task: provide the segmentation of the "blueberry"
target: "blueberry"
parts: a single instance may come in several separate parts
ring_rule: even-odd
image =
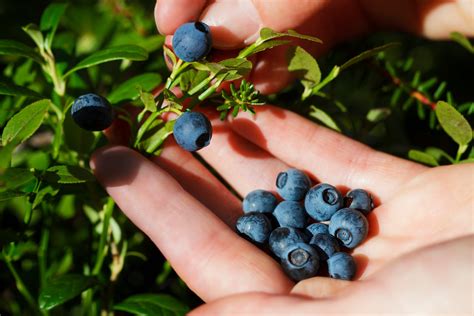
[[[270,191],[260,190],[255,190],[246,195],[243,201],[243,211],[246,213],[253,212],[270,213],[274,210],[278,203],[276,198]]]
[[[189,62],[197,61],[203,59],[210,51],[212,44],[211,34],[208,25],[202,22],[192,22],[181,25],[174,34],[172,42],[173,50],[178,57],[184,61]]]
[[[294,244],[300,243],[304,243],[305,239],[301,232],[296,229],[289,227],[279,227],[271,232],[268,240],[269,246],[271,250],[274,254],[282,259],[285,254],[286,249],[290,246]]]
[[[212,135],[212,127],[210,122],[204,114],[197,112],[184,112],[176,121],[174,126],[173,133],[175,139],[179,146],[186,150],[191,152],[199,150],[209,145]]]
[[[236,224],[236,228],[238,232],[251,241],[261,244],[265,242],[268,238],[272,230],[271,224],[269,219],[265,215],[261,213],[249,213],[245,214],[238,219]]]
[[[286,200],[294,201],[298,201],[302,200],[307,192],[311,186],[311,182],[309,178],[303,171],[296,169],[292,168],[278,174],[276,181],[277,191],[282,198]]]
[[[372,211],[374,207],[374,204],[371,195],[366,191],[362,189],[356,189],[349,191],[346,196],[346,199],[349,205],[347,206],[350,208],[356,209],[360,211],[365,215],[366,215]]]
[[[331,218],[329,226],[329,233],[337,238],[348,248],[354,248],[360,244],[367,237],[368,231],[368,222],[365,216],[360,212],[356,210],[348,208],[344,208],[336,212]]]
[[[276,218],[280,226],[285,227],[303,228],[306,226],[307,218],[304,208],[299,202],[293,201],[281,201],[277,206],[273,212],[273,216]]]
[[[321,223],[314,223],[306,227],[306,231],[307,231],[313,236],[317,234],[325,233],[327,234],[329,233],[328,226],[327,224]]]
[[[326,260],[334,254],[340,250],[339,244],[337,239],[333,236],[329,234],[323,233],[314,235],[309,244],[316,248],[321,259]]]
[[[286,250],[283,258],[281,264],[286,273],[292,280],[297,281],[301,281],[301,280],[316,276],[319,268],[319,257],[317,251],[311,246],[307,244],[303,243],[297,243],[289,246]]]
[[[91,93],[78,97],[74,102],[71,108],[71,115],[76,124],[82,128],[89,131],[101,131],[111,126],[113,119],[113,111],[109,102],[104,98],[98,95]]]
[[[350,280],[354,277],[356,270],[356,265],[354,260],[352,256],[346,253],[342,252],[337,252],[330,257],[327,261],[329,275],[333,278],[345,280]]]
[[[340,192],[333,186],[325,183],[321,183],[311,188],[308,192],[305,198],[305,202],[304,202],[306,211],[311,217],[318,221],[324,221],[329,220],[334,213],[343,207],[343,198]]]

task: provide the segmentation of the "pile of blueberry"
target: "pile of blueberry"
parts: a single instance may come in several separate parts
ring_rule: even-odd
[[[366,216],[374,207],[372,199],[369,193],[361,189],[350,190],[345,197],[333,185],[321,183],[311,187],[311,181],[305,173],[296,169],[290,169],[278,174],[276,181],[277,192],[284,201],[279,202],[276,196],[266,190],[254,190],[245,197],[243,203],[243,210],[245,214],[237,220],[236,229],[240,235],[261,247],[267,247],[280,262],[284,270],[291,279],[298,281],[312,277],[322,273],[326,268],[330,277],[347,280],[351,280],[355,275],[356,267],[353,257],[344,251],[353,249],[362,243],[368,234],[368,223]]]

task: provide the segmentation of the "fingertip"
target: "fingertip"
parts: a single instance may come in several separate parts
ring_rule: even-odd
[[[165,35],[173,34],[178,27],[184,23],[197,20],[205,6],[207,1],[205,0],[158,0],[156,3],[154,12],[156,24],[159,32]]]
[[[92,155],[89,164],[95,175],[104,187],[110,187],[119,186],[131,182],[136,174],[141,162],[141,156],[133,150],[124,146],[109,145],[96,150]]]

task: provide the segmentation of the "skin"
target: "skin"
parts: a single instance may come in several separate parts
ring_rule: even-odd
[[[377,151],[309,121],[293,113],[269,105],[258,108],[256,116],[240,113],[238,118],[220,122],[214,113],[207,113],[212,119],[214,133],[211,145],[198,152],[242,197],[256,188],[274,190],[274,180],[278,173],[291,167],[305,170],[313,180],[334,184],[346,194],[347,188],[364,188],[373,195],[377,206],[369,216],[369,238],[353,252],[358,266],[357,280],[352,282],[316,277],[295,284],[286,277],[277,263],[266,254],[235,234],[233,229],[236,219],[242,214],[240,201],[191,154],[182,150],[169,138],[161,156],[147,159],[131,149],[119,145],[125,139],[114,126],[107,132],[112,144],[97,151],[92,157],[91,166],[99,180],[127,216],[150,237],[188,286],[206,302],[190,315],[274,315],[353,313],[428,313],[472,314],[472,305],[474,230],[473,226],[474,164],[467,164],[430,168]],[[239,48],[255,39],[258,28],[264,24],[280,31],[290,28],[324,38],[326,46],[305,47],[315,54],[320,54],[333,44],[378,28],[395,28],[435,38],[446,37],[453,29],[473,36],[474,26],[467,18],[473,14],[469,1],[378,1],[374,0],[300,1],[288,11],[288,1],[244,1],[160,0],[155,9],[159,31],[171,35],[179,25],[190,20],[200,19],[211,26],[217,48],[228,49]],[[285,69],[282,51],[275,50],[257,57],[255,71],[250,78],[266,93],[277,91],[291,80]]]

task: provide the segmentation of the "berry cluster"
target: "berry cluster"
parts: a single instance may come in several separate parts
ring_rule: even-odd
[[[326,266],[330,277],[347,280],[353,279],[356,271],[356,267],[353,257],[349,254],[342,251],[353,249],[362,243],[368,234],[368,223],[366,216],[374,207],[370,194],[360,188],[348,192],[345,197],[333,185],[321,183],[311,187],[311,181],[305,173],[296,169],[290,169],[278,174],[276,181],[277,192],[284,201],[278,202],[277,197],[270,192],[263,190],[254,190],[245,197],[243,203],[243,210],[245,214],[237,220],[236,228],[240,235],[259,246],[267,246],[274,256],[279,259],[284,270],[291,279],[298,281],[315,276]]]

